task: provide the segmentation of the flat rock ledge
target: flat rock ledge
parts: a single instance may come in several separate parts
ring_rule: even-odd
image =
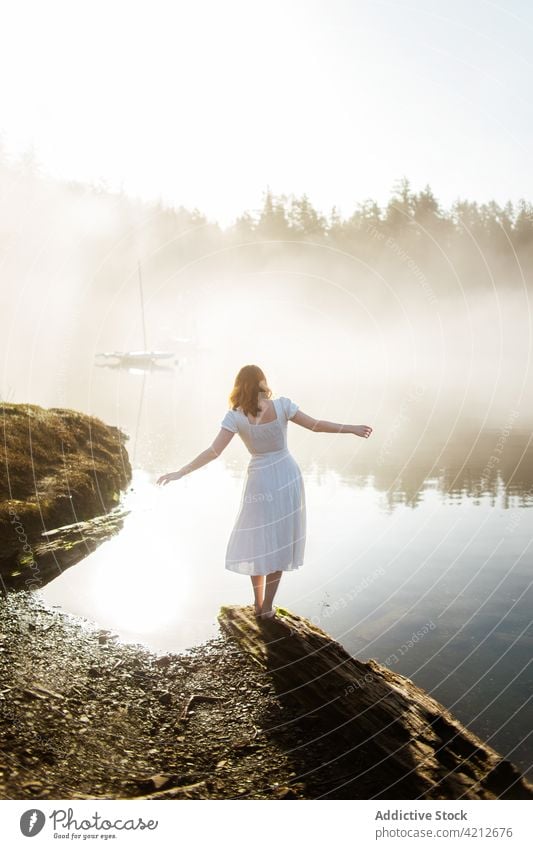
[[[329,740],[331,758],[344,765],[344,798],[438,799],[533,799],[533,786],[512,764],[460,723],[447,709],[409,679],[392,671],[373,660],[362,662],[353,657],[333,638],[308,620],[279,606],[274,620],[258,620],[252,606],[232,606],[221,607],[218,619],[221,627],[272,679],[278,699],[297,713],[299,721],[312,725],[317,741]]]

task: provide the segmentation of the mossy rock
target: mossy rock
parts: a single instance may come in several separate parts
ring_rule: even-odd
[[[4,472],[0,479],[0,542],[3,563],[27,555],[27,545],[36,542],[44,531],[104,514],[118,505],[121,493],[130,484],[132,471],[125,444],[129,436],[117,427],[108,425],[99,419],[71,409],[53,408],[47,409],[31,404],[4,403],[0,406],[4,435],[0,449],[0,459]]]

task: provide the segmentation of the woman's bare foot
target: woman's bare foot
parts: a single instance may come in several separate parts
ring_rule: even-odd
[[[264,619],[270,619],[275,618],[276,614],[276,610],[275,608],[265,609],[261,608],[261,611],[259,615],[259,618]]]
[[[261,611],[261,605],[259,605],[256,601],[254,604],[254,609],[255,615],[256,617],[260,615]]]

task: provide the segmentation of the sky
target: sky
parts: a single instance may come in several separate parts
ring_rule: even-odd
[[[0,136],[6,155],[14,160],[31,146],[47,175],[102,183],[136,196],[194,209],[225,226],[245,211],[258,211],[267,187],[276,195],[306,195],[326,215],[334,205],[345,216],[368,197],[385,204],[398,180],[406,176],[417,191],[429,183],[445,207],[460,197],[479,201],[533,199],[531,159],[533,131],[531,96],[533,4],[520,0],[308,0],[148,0],[20,0],[3,6],[0,36]]]

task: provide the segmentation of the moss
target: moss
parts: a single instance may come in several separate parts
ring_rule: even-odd
[[[105,513],[116,506],[131,480],[131,467],[125,444],[129,437],[118,428],[106,424],[99,419],[74,410],[58,408],[45,409],[37,405],[2,403],[0,408],[4,437],[0,442],[0,462],[4,471],[0,479],[0,543],[3,557],[10,557],[20,551],[27,540],[35,540],[44,530],[86,519]]]

